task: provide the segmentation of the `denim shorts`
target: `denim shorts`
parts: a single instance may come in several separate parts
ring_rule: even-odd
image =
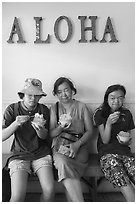
[[[52,159],[51,155],[48,155],[46,156],[36,160],[30,161],[16,159],[11,161],[8,166],[10,169],[10,177],[14,172],[18,171],[23,170],[29,173],[30,174],[32,173],[32,169],[35,174],[40,168],[47,166],[45,167],[52,167]]]

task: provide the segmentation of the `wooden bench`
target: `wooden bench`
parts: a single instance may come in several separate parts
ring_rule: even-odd
[[[84,185],[84,186],[86,185],[85,193],[90,193],[91,195],[92,200],[95,201],[97,196],[97,181],[99,177],[103,176],[103,175],[100,168],[98,160],[98,155],[96,154],[90,154],[89,160],[89,164],[85,172],[85,176],[83,177],[82,177],[81,181]],[[37,176],[32,175],[28,177],[30,178],[29,179],[27,192],[33,192],[37,193],[41,192],[41,189]],[[4,166],[8,157],[11,155],[9,154],[2,154],[2,166]],[[60,192],[64,191],[62,186],[58,186],[57,188],[58,192]],[[58,185],[57,183],[56,185]]]

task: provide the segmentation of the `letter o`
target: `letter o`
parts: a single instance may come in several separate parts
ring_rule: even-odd
[[[68,17],[64,16],[60,16],[56,21],[54,27],[54,33],[57,40],[62,43],[65,43],[69,41],[72,35],[72,24]],[[61,40],[59,34],[59,30],[58,29],[59,25],[62,20],[66,20],[68,27],[68,34],[65,40]]]

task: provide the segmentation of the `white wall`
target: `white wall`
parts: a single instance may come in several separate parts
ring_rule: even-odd
[[[25,78],[30,77],[36,77],[42,80],[44,89],[48,94],[46,101],[52,102],[55,98],[52,94],[53,84],[57,77],[64,75],[70,77],[74,82],[78,90],[77,98],[83,101],[88,102],[94,101],[99,103],[102,102],[103,96],[105,91],[108,86],[114,83],[120,83],[126,86],[128,94],[127,95],[127,100],[134,103],[135,90],[135,57],[134,46],[135,40],[134,23],[134,3],[95,3],[91,2],[85,3],[78,3],[71,2],[67,3],[63,2],[50,3],[46,2],[42,3],[21,3],[17,2],[13,3],[9,2],[4,2],[2,8],[2,46],[3,50],[2,75],[2,80],[3,102],[12,102],[18,100],[17,92],[23,85]],[[97,37],[100,41],[102,39],[106,22],[108,16],[110,16],[116,36],[119,41],[118,43],[79,43],[80,37],[80,21],[77,16],[98,16],[97,25]],[[68,17],[71,21],[73,25],[73,34],[72,38],[69,42],[64,44],[57,41],[54,35],[54,24],[57,18],[64,15]],[[23,36],[27,43],[23,44],[13,43],[15,44],[7,44],[8,37],[9,38],[15,15],[19,20],[19,21]],[[52,35],[51,44],[34,44],[36,36],[34,16],[40,16],[44,19],[42,25],[42,38],[44,41],[47,37],[47,33]],[[64,24],[64,33],[66,28]],[[92,39],[88,36],[88,40]],[[90,27],[90,21],[88,21],[89,25]]]
[[[75,84],[78,91],[77,98],[85,102],[90,103],[90,107],[94,110],[102,102],[105,90],[110,85],[116,83],[122,83],[127,89],[126,104],[131,110],[134,117],[135,89],[135,38],[135,19],[134,3],[81,3],[75,3],[71,2],[67,3],[47,3],[49,2],[41,3],[16,3],[4,2],[2,8],[2,104],[3,110],[10,103],[18,100],[17,92],[22,88],[24,81],[28,77],[35,77],[40,79],[43,83],[44,90],[49,95],[41,102],[46,102],[50,103],[56,100],[52,93],[54,81],[61,76],[66,76],[71,78]],[[79,43],[81,35],[80,32],[80,20],[78,20],[78,16],[98,16],[97,25],[97,37],[100,41],[103,36],[104,30],[108,16],[110,16],[116,36],[119,41],[118,43]],[[59,16],[67,16],[71,21],[73,25],[73,35],[71,40],[67,43],[63,44],[57,41],[54,35],[54,24]],[[21,28],[24,38],[27,42],[24,44],[20,44],[16,43],[12,44],[7,43],[15,17],[19,18],[19,24]],[[47,38],[47,34],[51,34],[51,44],[34,44],[36,37],[35,24],[34,17],[41,17],[44,19],[42,23],[42,37],[43,41]],[[9,142],[5,141],[3,149],[6,153],[9,149]],[[63,35],[66,31],[66,27],[64,24],[63,30],[61,26],[61,32]],[[92,37],[88,34],[87,38],[89,41]],[[90,26],[90,21],[88,21],[88,26]]]

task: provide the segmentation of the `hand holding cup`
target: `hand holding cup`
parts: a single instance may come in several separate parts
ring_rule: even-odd
[[[34,118],[32,122],[31,123],[34,128],[38,129],[43,128],[46,122],[46,121],[43,116],[43,114],[36,113]]]
[[[129,142],[131,139],[129,132],[120,131],[117,135],[117,140],[118,138],[119,143],[124,143],[122,144]]]
[[[70,114],[62,114],[59,119],[59,123],[62,127],[66,129],[70,127],[72,120],[72,116],[71,118]]]

